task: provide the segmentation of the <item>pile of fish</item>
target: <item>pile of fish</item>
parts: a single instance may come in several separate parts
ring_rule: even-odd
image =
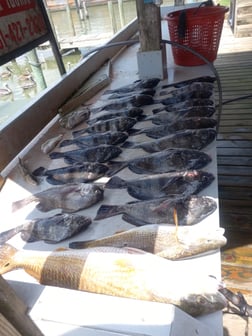
[[[47,218],[30,221],[0,234],[0,274],[22,267],[42,284],[59,286],[98,293],[174,304],[193,316],[205,314],[224,308],[227,302],[218,290],[217,281],[210,277],[193,276],[185,282],[181,277],[181,270],[175,269],[174,260],[197,256],[202,253],[216,250],[225,244],[224,230],[209,228],[199,229],[197,225],[217,210],[215,198],[199,194],[211,185],[216,176],[206,170],[212,159],[206,150],[216,138],[213,95],[214,77],[202,77],[172,85],[160,86],[159,79],[140,80],[118,89],[105,91],[103,95],[106,99],[98,108],[81,106],[58,120],[62,128],[73,129],[71,138],[54,137],[43,145],[43,153],[61,166],[53,169],[40,167],[31,174],[34,179],[44,179],[48,183],[56,186],[45,189],[26,198],[13,202],[13,212],[32,202],[37,202],[36,208],[43,213],[58,209],[62,213]],[[123,221],[136,227],[126,231],[91,241],[77,241],[70,243],[68,249],[53,252],[19,251],[6,243],[12,236],[21,232],[21,238],[28,242],[40,240],[51,243],[55,243],[68,239],[89,227],[93,221],[102,226],[104,219],[119,215]],[[121,190],[117,205],[107,197],[115,189]],[[94,218],[85,215],[86,210],[96,206]],[[131,178],[121,177],[127,168]],[[129,150],[132,154],[129,159],[122,158]],[[107,177],[107,182],[100,182],[99,177]],[[82,211],[83,216],[72,213]],[[61,263],[67,267],[62,270]]]

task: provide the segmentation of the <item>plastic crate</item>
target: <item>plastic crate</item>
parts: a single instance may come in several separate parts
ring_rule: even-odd
[[[203,56],[209,61],[212,62],[216,59],[225,15],[229,8],[222,6],[207,6],[205,7],[199,7],[181,10],[170,13],[166,16],[171,41],[175,42],[192,49]],[[185,66],[194,66],[207,63],[206,62],[189,51],[172,45],[172,50],[175,64]],[[181,32],[183,35],[181,38]]]

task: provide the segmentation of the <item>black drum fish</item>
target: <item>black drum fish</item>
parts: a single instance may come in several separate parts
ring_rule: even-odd
[[[130,84],[120,87],[116,89],[107,90],[103,93],[104,95],[116,93],[122,94],[120,93],[127,93],[135,91],[141,89],[147,89],[154,88],[159,84],[160,80],[159,78],[152,78],[148,79],[138,80]]]
[[[184,109],[186,109],[197,106],[212,106],[214,105],[214,101],[210,99],[202,98],[203,99],[197,98],[193,99],[186,100],[175,104],[174,103],[158,108],[153,109],[152,112],[154,114],[158,113],[162,111],[172,112],[177,111]]]
[[[112,119],[118,117],[126,117],[135,118],[136,120],[140,120],[145,118],[144,114],[143,116],[144,111],[142,108],[135,107],[128,109],[124,109],[117,111],[110,111],[112,112],[107,111],[94,118],[89,119],[87,122],[89,125],[93,125],[95,123],[99,121],[104,121],[110,119]]]
[[[102,200],[103,198],[104,189],[95,184],[87,183],[73,183],[71,184],[66,184],[61,186],[55,187],[50,188],[27,197],[21,200],[16,201],[12,203],[12,211],[14,212],[27,205],[33,202],[37,202],[36,208],[42,212],[47,212],[51,210],[57,209],[61,209],[65,212],[69,212],[69,213],[78,211],[82,209],[88,208]]]
[[[64,158],[64,161],[69,164],[77,163],[90,162],[96,162],[103,163],[115,158],[120,155],[122,151],[119,147],[112,145],[99,145],[101,146],[86,147],[88,148],[74,150],[63,152],[53,152],[49,154],[50,158],[53,159]]]
[[[189,108],[170,112],[164,111],[158,113],[153,116],[146,118],[146,120],[151,120],[153,124],[160,125],[173,123],[184,118],[201,117],[201,118],[208,117],[212,117],[215,112],[215,108],[211,106],[196,106]]]
[[[213,83],[217,80],[216,79],[215,77],[207,76],[199,76],[201,77],[196,77],[191,79],[185,80],[178,82],[169,84],[165,84],[160,87],[163,89],[171,87],[179,88],[195,82],[202,82],[209,83]]]
[[[130,142],[128,141],[124,143],[122,147],[131,148],[140,148],[147,152],[152,153],[168,149],[169,148],[183,148],[200,150],[204,148],[215,140],[217,134],[215,129],[211,128],[207,128],[203,129],[190,129],[178,131],[166,136],[156,139],[153,141],[139,143],[135,144],[134,142]]]
[[[171,148],[166,150],[144,156],[135,158],[128,161],[111,161],[109,164],[109,169],[106,173],[106,176],[111,176],[122,169],[127,167],[133,172],[137,174],[154,174],[165,173],[175,171],[187,170],[194,169],[200,169],[204,167],[212,161],[211,157],[206,153],[201,151],[189,149],[183,149]]]
[[[98,210],[94,220],[99,220],[123,214],[122,219],[136,226],[146,225],[155,223],[158,224],[164,224],[175,225],[174,220],[174,209],[176,209],[178,220],[178,225],[193,225],[198,223],[211,214],[218,208],[214,199],[206,196],[191,195],[186,198],[180,198],[168,197],[156,199],[140,201],[135,201],[120,205],[106,204],[102,204]]]
[[[198,193],[210,185],[215,179],[214,175],[208,172],[197,170],[189,170],[186,171],[167,173],[151,175],[140,177],[136,179],[129,180],[125,180],[117,176],[112,177],[106,184],[104,188],[113,189],[117,189],[126,188],[128,193],[133,197],[141,200],[145,200],[164,197],[168,196],[175,197],[186,197],[190,195]]]
[[[96,146],[105,144],[108,145],[117,145],[124,142],[128,137],[128,134],[125,132],[116,131],[112,131],[112,132],[109,131],[107,132],[97,134],[93,134],[77,137],[73,139],[68,139],[64,140],[60,143],[60,147],[62,147],[70,145],[75,145],[79,147],[80,148],[91,146]]]
[[[35,170],[33,173],[36,176],[45,176],[47,182],[54,185],[58,185],[70,183],[84,183],[93,181],[105,175],[105,174],[109,169],[107,165],[97,162],[85,162],[81,164],[76,164],[69,166],[58,168],[47,170],[45,168],[41,167]]]
[[[74,138],[80,136],[81,134],[88,133],[102,133],[110,131],[110,132],[115,131],[127,132],[136,124],[137,120],[138,119],[127,117],[117,117],[115,118],[114,118],[102,121],[99,121],[86,128],[76,131],[75,130],[72,134]]]
[[[0,244],[4,244],[16,234],[21,233],[21,237],[24,241],[29,242],[41,241],[42,240],[48,243],[57,243],[69,238],[86,229],[92,222],[91,218],[75,214],[58,214],[53,216],[45,218],[37,218],[26,222],[16,227],[4,232],[0,232]]]
[[[213,128],[217,125],[217,121],[215,119],[206,117],[192,117],[190,118],[182,118],[176,121],[171,124],[166,124],[144,129],[138,132],[138,134],[145,133],[148,137],[157,139],[175,132],[182,130],[192,129]]]

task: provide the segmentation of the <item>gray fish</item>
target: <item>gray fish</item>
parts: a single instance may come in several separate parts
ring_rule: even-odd
[[[139,95],[139,94],[143,95],[147,95],[154,96],[156,92],[154,89],[144,89],[142,90],[136,90],[132,92],[124,93],[113,93],[107,98],[110,99],[116,99],[125,97],[135,95]]]
[[[213,128],[217,125],[217,121],[215,119],[206,117],[192,117],[190,118],[183,118],[176,121],[171,124],[166,124],[153,127],[141,130],[138,134],[145,133],[148,137],[153,138],[160,138],[164,136],[168,135],[177,131],[191,129]]]
[[[12,203],[12,211],[14,212],[27,205],[33,202],[38,202],[36,207],[39,211],[46,212],[56,209],[61,209],[65,212],[69,212],[69,213],[81,210],[82,209],[88,208],[102,200],[104,191],[102,188],[94,184],[84,183],[74,183],[61,186],[49,188],[49,189],[39,192],[21,200],[16,201]]]
[[[204,167],[211,162],[211,158],[208,154],[201,151],[189,149],[183,149],[171,148],[166,150],[144,156],[135,158],[128,161],[116,161],[110,162],[108,171],[106,175],[111,176],[122,169],[127,167],[133,172],[137,174],[153,174],[166,173],[176,171],[194,169],[200,169]]]
[[[134,95],[122,98],[115,99],[115,100],[96,108],[92,108],[90,112],[95,113],[105,110],[119,110],[123,108],[140,107],[147,105],[150,105],[154,103],[154,98],[150,95],[138,94],[140,95]]]
[[[177,88],[171,91],[160,91],[159,96],[166,95],[171,95],[174,97],[178,97],[182,100],[193,98],[209,98],[213,93],[214,86],[213,83],[203,82],[193,82],[178,88]]]
[[[30,220],[25,223],[7,231],[0,233],[0,244],[4,244],[16,234],[21,233],[21,237],[24,241],[29,242],[41,241],[42,240],[48,243],[57,243],[71,237],[84,230],[91,224],[92,220],[88,217],[83,216],[75,214],[58,214],[53,216],[45,218],[38,218]]]
[[[48,170],[42,167],[39,168],[32,173],[36,176],[45,176],[48,183],[55,185],[70,183],[81,183],[90,182],[95,180],[105,175],[109,168],[105,165],[101,163],[95,162],[85,162],[81,164],[73,164],[75,165],[65,167]]]
[[[127,247],[131,247],[143,250],[147,252],[155,254],[170,260],[178,260],[184,258],[192,257],[202,253],[216,250],[225,245],[227,240],[223,235],[224,233],[224,229],[207,228],[201,229],[196,226],[190,227],[179,227],[176,229],[168,225],[149,224],[144,226],[135,228],[119,233],[94,240],[86,241],[74,241],[69,244],[69,248],[79,249],[103,246],[111,246],[120,248]]]
[[[153,124],[161,125],[174,123],[174,122],[184,118],[199,117],[211,117],[215,112],[215,108],[211,106],[195,106],[193,107],[180,110],[176,110],[171,112],[163,111],[158,113],[153,116],[147,118],[146,120],[151,120]]]
[[[101,145],[99,146],[94,146],[89,148],[73,150],[64,152],[53,152],[49,155],[51,159],[65,158],[64,159],[64,161],[69,164],[77,163],[90,162],[96,162],[103,163],[115,158],[120,155],[122,151],[119,147],[112,145]]]
[[[112,189],[117,189],[126,188],[128,193],[133,197],[137,199],[144,200],[169,196],[174,197],[186,197],[190,195],[198,193],[207,187],[212,183],[214,179],[214,175],[210,173],[198,170],[189,170],[186,171],[167,173],[151,175],[140,177],[136,179],[129,180],[125,180],[117,176],[112,177],[106,184],[105,188]]]
[[[164,224],[175,225],[174,220],[174,210],[176,209],[178,220],[178,225],[193,225],[198,223],[215,211],[217,207],[215,200],[206,196],[191,195],[186,198],[179,198],[170,197],[141,201],[135,201],[120,205],[102,204],[98,210],[94,220],[98,220],[123,214],[122,219],[134,225],[139,226],[150,224]]]
[[[100,115],[95,118],[89,119],[88,124],[91,125],[99,121],[104,121],[110,119],[112,119],[118,117],[127,117],[134,118],[138,120],[140,120],[144,118],[143,113],[144,112],[142,108],[134,107],[133,108],[120,110],[121,111],[116,111],[112,112],[106,111]]]
[[[103,133],[109,131],[117,131],[126,132],[130,130],[136,123],[138,121],[134,118],[126,117],[118,117],[110,119],[104,121],[100,121],[84,129],[72,132],[73,136],[73,137],[77,137],[80,135],[84,133]]]
[[[79,124],[87,120],[90,116],[90,111],[88,107],[84,106],[81,105],[81,106],[64,116],[59,119],[59,122],[61,126],[67,129],[71,129],[78,125]]]
[[[202,98],[203,99],[198,98],[194,99],[191,99],[183,101],[179,103],[174,104],[174,103],[167,105],[163,107],[157,108],[152,110],[153,115],[162,111],[172,112],[177,111],[184,109],[186,109],[197,106],[212,106],[214,105],[214,101],[210,99],[206,99]]]
[[[194,82],[204,82],[213,83],[217,80],[216,79],[215,77],[207,76],[201,76],[194,78],[186,80],[185,80],[178,82],[169,84],[165,84],[160,87],[163,89],[171,87],[179,88],[185,86]]]
[[[178,131],[166,136],[153,140],[155,141],[144,142],[136,144],[132,142],[125,142],[121,147],[130,148],[140,148],[147,152],[152,153],[168,149],[169,148],[183,148],[200,150],[204,148],[208,145],[213,142],[216,137],[216,130],[211,128],[206,128],[204,129],[190,129]]]
[[[158,78],[149,78],[151,79],[138,80],[131,84],[120,87],[116,89],[108,90],[107,90],[103,93],[104,95],[108,94],[117,93],[121,94],[122,93],[127,93],[132,92],[136,90],[143,89],[155,88],[158,84],[160,81],[160,79]]]
[[[72,139],[67,139],[61,142],[60,147],[68,146],[69,145],[73,145],[73,144],[81,148],[89,146],[97,146],[102,144],[111,145],[117,145],[123,142],[128,138],[128,134],[125,132],[115,131],[111,131],[113,132],[107,131],[109,132],[91,134],[89,135],[82,136]]]
[[[49,152],[53,150],[62,139],[63,138],[63,134],[58,134],[60,135],[51,138],[44,142],[41,146],[41,150],[44,154],[48,154]]]

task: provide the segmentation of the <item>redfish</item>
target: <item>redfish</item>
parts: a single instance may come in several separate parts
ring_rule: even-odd
[[[111,247],[99,247],[91,249],[73,250],[69,249],[50,252],[25,250],[18,250],[8,244],[0,246],[0,275],[16,269],[21,268],[43,285],[55,286],[101,294],[150,301],[173,304],[177,306],[192,316],[197,316],[221,310],[226,306],[226,299],[218,290],[219,282],[213,277],[188,271],[185,278],[185,269],[177,261],[170,261],[155,255],[134,249],[123,249]]]

